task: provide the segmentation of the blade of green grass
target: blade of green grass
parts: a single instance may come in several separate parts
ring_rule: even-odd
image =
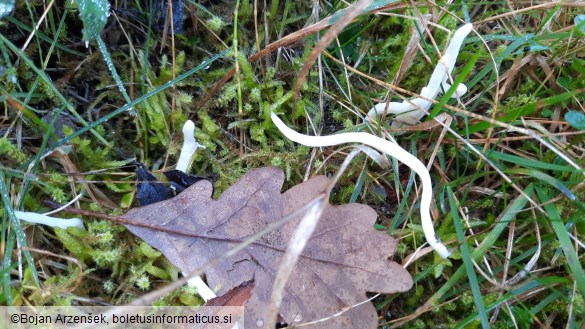
[[[0,169],[0,193],[2,196],[4,206],[4,210],[7,214],[11,221],[13,231],[12,231],[16,238],[21,249],[27,246],[26,238],[23,230],[20,224],[20,220],[16,217],[9,194],[9,190],[6,183],[4,172]],[[35,268],[33,259],[29,251],[25,249],[21,250],[24,255],[27,264],[30,268],[36,285],[39,286],[40,282],[37,274]],[[6,250],[5,253],[7,255],[12,255],[12,250]],[[8,264],[4,264],[4,266],[10,266],[10,261]],[[5,292],[9,293],[8,291]]]
[[[456,229],[457,236],[460,246],[462,258],[468,278],[474,299],[479,315],[482,326],[485,329],[490,328],[488,319],[476,273],[474,268],[469,249],[458,212],[459,208],[455,200],[451,187],[447,185],[447,191],[453,222]]]
[[[536,36],[531,33],[524,35],[519,37],[494,57],[496,66],[497,64],[496,70],[499,70],[499,67],[503,60],[509,56],[517,49],[523,46],[530,40]],[[481,81],[485,81],[485,77],[489,72],[494,71],[494,64],[491,60],[488,65],[487,65],[478,73],[474,77],[469,83],[469,88],[474,86]],[[489,85],[495,78],[495,74],[493,74],[491,78],[485,82]]]
[[[12,264],[7,266],[3,266],[0,270],[0,277],[2,277],[4,282],[4,278],[7,278],[8,285],[4,284],[3,283],[3,288],[6,292],[6,288],[7,289],[11,290],[9,283],[10,283],[10,272],[17,267],[13,264]],[[0,305],[13,305],[12,293],[3,293],[5,294],[0,294]]]
[[[368,168],[367,163],[366,165],[359,176],[354,188],[350,197],[349,203],[355,203],[364,186],[366,175],[367,177]]]
[[[240,148],[239,150],[241,158],[243,155],[243,137],[244,133],[243,120],[243,112],[242,89],[242,85],[240,79],[240,68],[238,58],[238,13],[240,5],[240,0],[236,0],[234,11],[234,17],[233,38],[232,42],[234,57],[234,65],[236,73],[235,75],[236,79],[237,95],[237,105],[240,124]]]
[[[493,160],[499,160],[519,165],[525,167],[532,168],[536,168],[548,170],[552,170],[566,172],[572,172],[577,170],[569,166],[559,165],[549,163],[535,160],[529,159],[514,155],[497,151],[490,149],[486,154],[487,157]],[[481,150],[481,147],[476,147],[476,149]]]
[[[3,259],[2,268],[7,269],[12,267],[16,267],[16,264],[13,264],[12,259],[12,252],[14,248],[15,244],[15,234],[9,234],[4,241],[6,241],[4,250],[5,254]],[[14,305],[14,298],[12,293],[11,278],[10,271],[3,271],[2,279],[3,293],[4,297],[6,300],[6,305]],[[3,232],[7,232],[7,224],[5,218],[7,217],[5,212],[3,223]]]
[[[521,211],[528,201],[526,197],[520,194],[502,213],[489,233],[481,243],[479,247],[472,252],[470,257],[475,261],[477,261],[486,254],[489,248],[491,248],[498,239],[500,235],[508,226],[510,221],[514,219],[517,213]],[[444,285],[435,292],[425,304],[426,305],[434,305],[440,301],[442,297],[452,289],[455,285],[465,274],[466,270],[464,266],[460,266]],[[533,193],[534,188],[532,184],[529,184],[524,191],[526,195],[530,197]]]
[[[520,296],[532,290],[537,289],[541,287],[549,287],[555,284],[566,284],[570,281],[561,277],[548,277],[546,278],[541,278],[533,280],[521,285],[518,287],[505,294],[500,298],[496,301],[486,306],[486,311],[491,311],[500,306],[511,299],[515,299],[520,300]],[[476,312],[474,312],[455,326],[454,329],[463,328],[468,328],[468,326],[478,318],[479,314]]]
[[[437,104],[435,104],[429,113],[429,117],[427,120],[434,118],[444,107],[451,98],[457,89],[457,86],[464,81],[467,76],[471,73],[474,68],[475,63],[476,63],[480,56],[479,51],[472,56],[473,57],[465,62],[467,62],[461,71],[454,80],[452,85],[448,90],[444,91],[443,95]]]
[[[15,24],[18,28],[23,30],[29,33],[32,32],[32,28],[12,16],[3,17],[10,23]],[[67,47],[57,42],[56,47],[59,49],[63,50],[63,51],[77,56],[81,58],[86,58],[87,54],[82,53]],[[53,40],[47,36],[39,29],[35,31],[35,36],[48,43],[52,43]]]
[[[409,200],[408,196],[410,195],[415,179],[415,173],[411,171],[409,178],[406,188],[402,191],[402,185],[397,183],[396,186],[400,188],[403,196],[399,204],[391,223],[390,227],[390,231],[392,231],[399,227],[406,219],[406,217],[402,215],[404,210],[408,205]],[[395,177],[395,182],[400,182],[399,177]],[[394,173],[398,173],[398,170],[394,170]]]
[[[64,145],[76,137],[113,118],[122,113],[132,108],[156,94],[170,88],[175,84],[187,78],[202,69],[206,68],[218,59],[223,57],[228,51],[228,50],[221,52],[206,60],[197,66],[178,76],[177,78],[170,81],[137,98],[131,102],[99,118],[99,119],[76,131],[72,134],[62,139],[57,143],[51,147],[47,148],[47,152],[51,151],[59,147]],[[24,166],[28,166],[27,162]]]
[[[397,0],[378,0],[380,1],[375,1],[362,10],[361,9],[360,15],[365,14],[369,12],[374,11],[393,3],[397,2]],[[342,9],[324,20],[325,21],[327,25],[331,25],[335,23],[345,14],[348,9]]]
[[[585,211],[585,205],[577,197],[574,193],[560,181],[554,177],[537,170],[531,169],[511,169],[506,172],[521,175],[525,175],[530,176],[537,179],[550,185],[565,195],[569,200],[573,201],[576,206],[583,211]]]
[[[558,5],[553,8],[549,10],[547,15],[540,23],[536,31],[536,34],[540,34],[545,26],[549,25],[551,22],[555,17],[559,11],[561,7]]]
[[[33,165],[28,172],[34,174],[35,174],[42,158],[45,153],[45,149],[50,138],[55,138],[54,131],[54,126],[61,113],[65,109],[62,107],[57,110],[51,121],[47,126],[40,148],[33,160]],[[21,186],[21,191],[20,193],[22,196],[19,201],[19,204],[17,205],[18,209],[23,209],[28,192],[33,181],[37,181],[37,179],[31,179],[28,175],[24,177]]]
[[[51,80],[44,71],[40,69],[31,61],[29,57],[5,37],[4,35],[0,34],[0,45],[4,45],[6,46],[29,66],[37,75],[41,79],[45,82],[46,86],[50,89],[63,105],[65,105],[69,112],[71,112],[86,128],[88,124],[87,121],[80,116],[75,109],[71,103],[65,99],[65,98],[61,93],[55,86]],[[109,145],[109,142],[107,140],[92,129],[90,130],[99,141],[105,145]]]
[[[532,308],[531,307],[531,312],[532,314],[536,314],[541,311],[546,307],[558,299],[566,299],[567,297],[565,293],[557,290],[558,291],[555,291],[545,298],[541,300],[542,301]]]
[[[518,108],[507,111],[506,114],[496,118],[498,121],[507,123],[517,119],[523,116],[529,115],[535,112],[539,108],[551,107],[559,103],[569,101],[583,94],[585,91],[584,89],[579,89],[570,91],[549,97],[539,98],[536,100]],[[493,124],[489,122],[480,122],[470,126],[460,133],[465,134],[470,134],[482,131],[487,129]]]
[[[544,208],[548,215],[551,224],[556,234],[562,250],[565,256],[567,264],[581,294],[585,297],[585,274],[582,263],[580,262],[571,240],[555,204],[547,202],[551,199],[546,190],[537,186],[535,187],[538,197],[544,205]]]
[[[59,40],[59,37],[65,25],[65,20],[67,17],[68,7],[66,7],[62,15],[62,17],[57,30],[54,34],[55,36],[51,43],[45,59],[41,64],[41,68],[43,71],[45,70]],[[39,76],[34,81],[28,92],[28,94],[25,98],[23,102],[25,106],[28,106],[33,94],[39,86],[39,80],[43,78]]]
[[[402,188],[401,181],[399,174],[398,163],[396,159],[392,159],[393,171],[394,180],[396,189],[402,193],[402,198],[400,203],[391,222],[390,227],[390,232],[394,230],[400,226],[408,218],[402,215],[405,208],[409,205],[409,196],[411,192],[414,185],[415,179],[415,173],[411,172],[405,189]],[[416,141],[412,140],[410,152],[413,154],[417,154]]]
[[[130,98],[117,71],[105,44],[102,39],[101,36],[97,35],[96,41],[101,52],[107,67],[109,69],[110,73],[115,81],[118,88],[122,94],[126,102],[129,103],[131,102]]]

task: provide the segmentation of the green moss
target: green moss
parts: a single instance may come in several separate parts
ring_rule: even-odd
[[[0,157],[4,157],[11,161],[16,162],[14,163],[24,162],[27,158],[23,151],[19,149],[16,145],[12,144],[11,141],[4,137],[0,137]]]
[[[411,306],[415,306],[420,304],[420,299],[422,298],[424,291],[425,290],[423,285],[416,285],[414,289],[414,292],[410,292],[409,295],[410,295],[406,301],[407,305]]]
[[[531,101],[532,101],[532,96],[529,94],[516,94],[516,95],[508,97],[505,102],[505,110],[507,111],[511,110],[515,110],[527,104]]]
[[[150,282],[149,278],[145,275],[141,275],[140,277],[135,280],[135,282],[136,286],[143,290],[148,290],[150,287]]]
[[[214,32],[217,33],[221,31],[225,26],[226,24],[220,17],[214,16],[206,21],[206,25]]]

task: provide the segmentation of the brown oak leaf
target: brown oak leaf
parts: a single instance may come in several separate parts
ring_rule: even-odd
[[[337,206],[327,205],[316,229],[303,252],[287,284],[279,313],[289,325],[324,319],[345,310],[342,314],[316,324],[309,328],[376,328],[378,323],[375,308],[369,302],[353,307],[367,299],[366,292],[394,293],[409,290],[412,285],[412,277],[400,265],[387,259],[395,252],[396,241],[384,233],[372,228],[378,214],[368,206],[355,203]],[[317,176],[280,194],[285,174],[278,168],[259,168],[249,172],[224,192],[217,201],[212,198],[212,187],[209,181],[199,181],[172,199],[131,210],[122,217],[143,223],[220,238],[212,239],[188,237],[127,224],[129,230],[159,250],[174,264],[186,273],[190,273],[234,247],[237,240],[243,240],[311,201],[323,192],[329,181],[325,176]],[[245,328],[263,328],[274,280],[289,238],[302,217],[302,212],[282,226],[206,273],[208,285],[220,295],[253,278],[256,285],[251,298],[245,305]]]
[[[205,306],[243,306],[251,298],[252,294],[255,284],[253,281],[247,281],[236,287],[222,295],[211,299],[206,302]]]

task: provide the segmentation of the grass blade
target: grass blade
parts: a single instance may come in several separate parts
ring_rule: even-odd
[[[458,212],[458,206],[455,200],[451,187],[447,185],[447,193],[450,205],[451,213],[456,231],[458,240],[460,244],[461,253],[465,268],[476,306],[478,310],[481,323],[483,328],[490,328],[490,327],[483,301],[481,292],[476,273],[474,268],[469,249]]]
[[[562,250],[565,256],[567,264],[581,294],[585,297],[585,274],[582,263],[581,263],[564,224],[558,211],[557,207],[553,204],[547,202],[551,199],[547,192],[542,188],[536,186],[536,190],[538,197],[544,205],[544,208],[548,215],[552,226],[556,234]]]
[[[498,219],[497,222],[483,241],[480,246],[473,251],[470,256],[475,262],[485,255],[489,248],[491,248],[498,239],[499,235],[507,228],[509,223],[524,207],[529,200],[523,195],[519,195],[507,208]],[[447,294],[464,275],[466,270],[464,266],[460,266],[457,270],[442,287],[437,290],[431,297],[421,308],[429,308],[439,302],[444,295]],[[534,187],[531,183],[523,192],[530,197],[533,193]]]
[[[59,147],[64,145],[74,138],[115,117],[118,115],[127,111],[149,98],[158,93],[170,88],[175,84],[187,78],[200,70],[208,67],[212,63],[225,55],[228,51],[227,50],[217,54],[206,60],[197,66],[180,75],[175,79],[168,82],[137,98],[131,102],[101,117],[88,125],[77,130],[72,134],[64,138],[50,148],[47,148],[47,152],[51,151]]]
[[[26,237],[22,228],[20,224],[20,220],[16,216],[13,209],[6,182],[4,172],[0,169],[0,192],[4,206],[4,210],[10,218],[12,225],[14,234],[18,243],[21,248],[27,247]],[[40,285],[38,276],[36,272],[33,259],[29,251],[25,249],[23,249],[23,253],[28,266],[30,267],[35,283],[38,287]],[[5,253],[8,257],[12,254],[12,250],[6,250]],[[11,264],[4,264],[4,266],[8,266]],[[8,290],[6,293],[10,293]]]

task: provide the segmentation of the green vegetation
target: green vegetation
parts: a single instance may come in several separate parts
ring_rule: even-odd
[[[301,182],[306,174],[334,174],[348,152],[343,148],[311,149],[294,145],[283,137],[269,119],[273,110],[299,132],[329,134],[342,131],[367,131],[382,136],[391,125],[387,119],[380,126],[364,124],[363,117],[372,106],[390,97],[393,101],[412,96],[376,83],[374,78],[416,93],[425,85],[452,32],[466,20],[474,23],[474,30],[463,45],[453,78],[462,80],[470,90],[460,101],[444,95],[430,110],[432,117],[446,112],[453,119],[444,136],[441,127],[409,131],[396,140],[432,168],[436,225],[440,239],[456,250],[448,261],[428,252],[408,264],[416,285],[409,293],[375,298],[383,329],[402,325],[407,328],[463,327],[526,328],[538,327],[579,328],[585,325],[585,194],[584,190],[585,142],[585,16],[580,3],[552,3],[532,6],[500,1],[412,7],[412,2],[376,1],[369,8],[375,11],[357,17],[329,44],[304,81],[295,104],[296,78],[313,48],[327,31],[326,25],[308,26],[319,20],[332,24],[347,7],[346,1],[322,1],[314,8],[309,1],[248,1],[193,1],[185,1],[183,34],[157,31],[143,2],[125,2],[108,16],[96,15],[107,8],[108,1],[44,1],[18,0],[9,16],[0,3],[0,191],[2,198],[0,305],[69,305],[86,298],[114,304],[125,304],[180,277],[178,271],[162,255],[117,224],[88,216],[83,217],[86,228],[61,230],[19,223],[13,210],[46,213],[45,198],[63,204],[83,193],[74,207],[115,216],[137,205],[135,175],[123,167],[133,160],[140,160],[160,178],[162,170],[174,167],[181,145],[181,127],[188,118],[197,123],[196,137],[206,148],[197,152],[191,173],[213,177],[216,197],[252,167],[279,166],[287,173],[284,190]],[[397,162],[384,170],[362,154],[354,159],[331,196],[331,203],[359,202],[370,205],[381,215],[376,227],[399,239],[395,261],[408,260],[425,241],[418,215],[417,180]],[[197,305],[202,302],[188,286],[160,299],[160,305]],[[414,20],[424,16],[442,27],[429,26],[419,45],[410,43],[423,32]],[[282,43],[256,57],[270,42]],[[302,37],[291,35],[307,26]]]

